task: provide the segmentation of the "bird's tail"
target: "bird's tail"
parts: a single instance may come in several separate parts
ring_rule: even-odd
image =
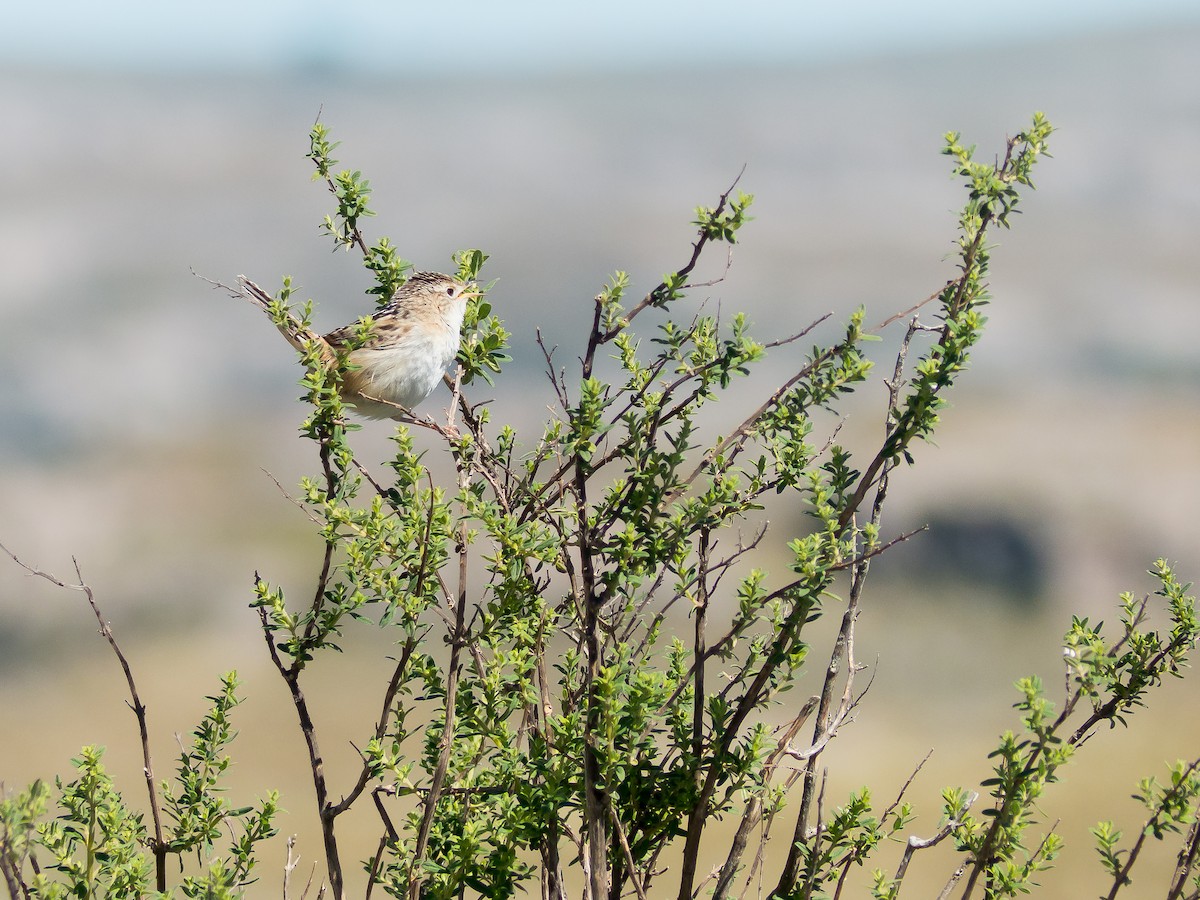
[[[281,322],[275,322],[277,329],[298,352],[305,353],[310,346],[315,346],[324,362],[331,365],[335,360],[336,356],[329,342],[323,337],[304,325],[293,315],[289,312]],[[275,321],[272,311],[272,307],[276,301],[270,294],[244,276],[238,276],[239,292],[243,298],[261,308]]]

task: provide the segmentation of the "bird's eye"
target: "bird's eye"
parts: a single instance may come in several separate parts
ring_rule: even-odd
[[[455,296],[456,290],[454,286],[451,286],[446,289],[446,294],[451,297]]]

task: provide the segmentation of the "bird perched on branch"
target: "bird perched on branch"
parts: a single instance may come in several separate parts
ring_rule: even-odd
[[[342,377],[342,399],[364,417],[375,419],[402,417],[431,394],[458,352],[466,302],[480,293],[475,285],[441,273],[416,272],[397,290],[391,301],[372,316],[372,322],[365,341],[355,347],[356,336],[362,333],[358,324],[348,325],[320,336],[291,316],[277,328],[297,350],[304,352],[309,344],[315,346],[325,362],[335,365],[340,355],[346,357]],[[242,277],[240,294],[269,312],[273,298],[254,283]]]

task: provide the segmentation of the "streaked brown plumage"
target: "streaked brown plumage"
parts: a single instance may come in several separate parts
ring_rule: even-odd
[[[475,285],[441,273],[416,272],[396,292],[391,301],[372,316],[371,330],[364,344],[348,352],[343,373],[343,400],[366,418],[400,418],[431,394],[458,352],[467,299],[479,295]],[[301,352],[312,341],[330,364],[358,331],[358,324],[343,326],[321,337],[292,319],[279,331]],[[257,286],[243,278],[243,294],[263,308],[272,299]]]

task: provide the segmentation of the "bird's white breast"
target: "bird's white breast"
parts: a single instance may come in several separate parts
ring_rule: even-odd
[[[350,398],[361,414],[373,418],[396,417],[401,411],[388,404],[397,404],[410,410],[426,399],[434,390],[457,353],[465,304],[454,304],[454,308],[445,311],[444,327],[430,328],[414,328],[386,347],[357,349],[350,354],[349,363],[359,367],[355,386],[364,397]],[[388,403],[371,403],[373,397]]]

